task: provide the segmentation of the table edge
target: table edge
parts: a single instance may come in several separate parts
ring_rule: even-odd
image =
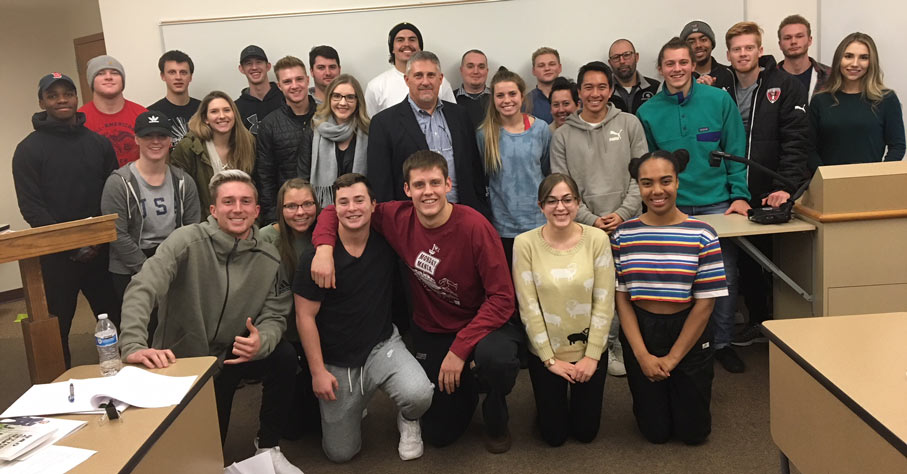
[[[766,326],[760,324],[760,329],[768,338],[771,343],[776,345],[782,352],[804,370],[857,416],[866,423],[878,434],[907,458],[907,441],[903,440],[849,396],[792,348]]]
[[[164,433],[201,390],[204,386],[213,376],[217,369],[217,360],[213,361],[205,372],[199,376],[199,380],[196,381],[184,397],[162,421],[135,452],[119,471],[121,473],[129,473],[133,471]]]

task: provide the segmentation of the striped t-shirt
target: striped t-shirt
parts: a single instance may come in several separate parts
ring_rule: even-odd
[[[707,223],[688,217],[683,223],[667,226],[652,226],[645,224],[638,218],[627,221],[618,227],[612,236],[612,248],[617,276],[617,291],[630,293],[631,300],[646,300],[685,303],[697,299],[715,298],[728,295],[720,245],[715,230]]]

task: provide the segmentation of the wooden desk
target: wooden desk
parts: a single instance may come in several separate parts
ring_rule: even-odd
[[[210,357],[181,359],[167,369],[154,369],[155,373],[173,376],[195,375],[199,377],[180,404],[171,407],[148,409],[129,407],[122,415],[122,422],[109,422],[103,425],[98,424],[101,415],[68,415],[61,418],[76,419],[88,422],[83,428],[57,444],[95,450],[95,454],[70,472],[94,474],[116,472],[157,473],[223,473],[223,457],[213,387],[213,376],[216,358]],[[98,365],[74,367],[60,376],[56,381],[99,376]]]
[[[907,316],[907,312],[766,321],[763,331],[770,339],[770,414],[772,438],[782,452],[802,473],[907,473]]]
[[[797,232],[807,232],[816,230],[816,226],[795,217],[789,222],[782,224],[759,224],[751,222],[747,217],[737,214],[726,215],[720,214],[715,214],[711,215],[696,215],[695,218],[703,221],[711,225],[722,238],[739,237]]]

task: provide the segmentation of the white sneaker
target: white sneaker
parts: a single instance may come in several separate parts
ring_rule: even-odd
[[[258,448],[258,441],[256,438],[255,443],[256,449],[255,455],[268,452],[270,455],[275,474],[305,474],[301,470],[290,462],[282,453],[279,446],[268,448]]]
[[[624,364],[622,352],[609,349],[608,351],[608,364],[607,371],[609,375],[619,377],[626,376],[626,369]]]
[[[407,420],[403,417],[402,412],[398,412],[397,420],[397,424],[400,435],[400,439],[398,447],[398,452],[401,459],[405,461],[420,458],[423,454],[424,447],[421,435],[421,428],[419,420],[411,421]]]

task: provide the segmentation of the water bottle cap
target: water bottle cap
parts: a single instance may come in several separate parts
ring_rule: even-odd
[[[104,313],[97,315],[97,319],[100,320],[108,319],[108,314]]]

